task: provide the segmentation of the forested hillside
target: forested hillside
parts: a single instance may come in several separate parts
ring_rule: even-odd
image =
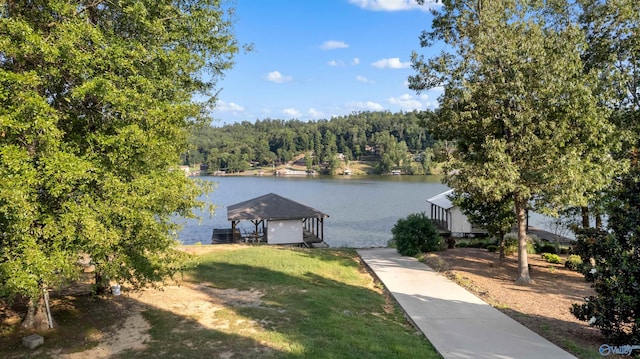
[[[407,174],[429,174],[435,161],[439,161],[446,151],[444,144],[435,142],[424,127],[424,120],[434,114],[429,111],[404,113],[378,112],[361,112],[325,120],[306,122],[295,120],[288,121],[273,119],[258,120],[254,123],[245,122],[217,127],[212,126],[195,129],[192,134],[190,151],[182,157],[185,165],[202,164],[211,171],[224,170],[230,173],[245,171],[253,167],[276,166],[287,163],[298,158],[303,158],[306,168],[324,173],[335,173],[338,168],[346,166],[353,161],[363,161],[369,163],[375,173],[387,173],[395,169]]]

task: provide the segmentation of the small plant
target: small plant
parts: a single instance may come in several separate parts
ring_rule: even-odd
[[[449,270],[449,266],[447,262],[441,258],[435,255],[431,254],[428,254],[419,260],[423,262],[437,272],[445,272]]]
[[[498,248],[498,246],[496,245],[490,245],[485,248],[490,252],[496,252]]]
[[[446,239],[447,248],[450,249],[451,249],[455,248],[456,244],[456,239],[452,237],[450,237]]]
[[[557,254],[551,253],[543,253],[542,256],[548,263],[556,264],[560,264],[561,263],[561,259]]]
[[[580,256],[576,255],[569,255],[565,263],[565,266],[567,269],[576,271],[579,270],[583,263],[583,262]]]
[[[556,267],[554,266],[550,266],[549,265],[548,270],[551,273],[555,273],[556,271]]]
[[[513,254],[517,253],[518,249],[518,241],[517,234],[513,233],[509,233],[504,236],[504,254],[507,256],[513,255]]]
[[[414,256],[420,253],[430,252],[439,250],[442,241],[432,221],[423,212],[411,214],[408,217],[399,219],[392,229],[393,240],[395,240],[398,253],[404,256]]]

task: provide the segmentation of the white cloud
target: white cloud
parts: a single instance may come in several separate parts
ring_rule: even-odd
[[[422,102],[416,99],[412,96],[408,94],[405,94],[397,97],[388,98],[387,101],[392,104],[400,107],[404,111],[411,111],[417,109],[424,109],[424,106]]]
[[[365,102],[353,102],[347,103],[347,107],[353,110],[365,110],[380,111],[385,110],[383,106],[377,103],[371,101],[367,101]]]
[[[344,66],[344,62],[340,60],[332,60],[328,62],[328,65],[333,67],[340,66]]]
[[[373,81],[363,76],[359,75],[357,77],[356,75],[356,80],[360,82],[367,83],[373,83]]]
[[[228,102],[228,103],[222,100],[217,100],[215,108],[215,110],[222,112],[228,112],[235,113],[242,112],[246,109],[244,107],[239,105],[232,102]]]
[[[385,68],[398,69],[409,68],[411,64],[410,62],[401,62],[399,58],[395,57],[397,58],[390,58],[382,59],[371,64],[373,66],[377,68]]]
[[[356,58],[353,59],[351,63],[353,64],[351,65],[356,65],[360,64],[360,59],[356,57]]]
[[[283,113],[291,117],[298,118],[296,117],[300,117],[301,114],[297,109],[293,108],[287,108],[282,110]]]
[[[272,71],[267,74],[265,78],[269,81],[277,83],[281,83],[288,82],[292,80],[292,76],[284,76],[278,71]]]
[[[320,111],[318,111],[313,108],[312,108],[308,110],[308,114],[311,118],[316,119],[322,118],[324,115],[324,113]]]
[[[344,48],[348,48],[350,46],[349,45],[342,41],[328,40],[330,41],[326,41],[319,47],[324,50],[328,50]]]
[[[430,9],[441,5],[441,0],[436,0],[432,1],[426,0],[424,5],[418,5],[415,0],[350,0],[349,2],[366,10],[383,11],[391,11],[414,10],[430,11]]]

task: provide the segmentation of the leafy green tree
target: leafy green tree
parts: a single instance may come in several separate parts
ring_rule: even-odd
[[[599,329],[611,342],[623,344],[639,342],[640,338],[640,256],[640,216],[637,208],[640,198],[640,167],[639,163],[640,131],[640,40],[638,36],[640,29],[640,8],[634,0],[612,0],[593,2],[581,0],[580,22],[587,35],[588,46],[583,56],[586,70],[598,71],[600,105],[612,111],[611,119],[621,131],[620,139],[623,144],[622,149],[613,156],[630,162],[629,171],[617,177],[604,196],[605,200],[597,203],[608,216],[607,229],[600,229],[596,222],[596,229],[579,230],[577,250],[585,264],[581,269],[586,279],[592,282],[597,295],[589,297],[584,303],[573,305],[572,312],[576,317]]]
[[[564,0],[540,1],[511,0],[488,3],[481,0],[444,0],[443,5],[435,14],[431,31],[425,31],[421,36],[421,45],[426,48],[441,40],[449,51],[428,60],[414,52],[412,62],[417,74],[409,78],[410,87],[418,92],[436,86],[444,86],[437,120],[430,122],[431,132],[440,139],[455,141],[456,147],[446,168],[446,182],[460,193],[472,192],[485,201],[499,201],[511,196],[518,225],[518,283],[530,283],[526,246],[525,212],[529,207],[548,214],[571,205],[585,206],[590,196],[608,184],[617,166],[611,156],[614,128],[607,120],[607,112],[597,106],[598,99],[594,94],[596,75],[585,71],[579,50],[585,46],[584,32],[573,21],[573,7]]]
[[[209,102],[194,102],[193,98],[210,98],[216,81],[231,64],[238,47],[232,32],[232,16],[217,0],[173,1],[168,0],[76,1],[62,0],[22,1],[8,0],[0,3],[0,218],[0,297],[10,300],[19,297],[29,298],[29,311],[23,325],[34,326],[43,292],[79,276],[78,257],[85,254],[91,258],[101,278],[138,287],[170,277],[180,269],[180,256],[176,250],[174,215],[189,216],[203,189],[175,168],[181,153],[186,153],[189,124],[202,121]]]

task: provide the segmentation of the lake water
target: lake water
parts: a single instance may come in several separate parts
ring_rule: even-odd
[[[241,202],[270,193],[274,193],[316,209],[329,215],[324,221],[324,240],[330,247],[346,247],[355,248],[384,247],[392,236],[391,230],[398,220],[414,213],[427,212],[427,199],[449,189],[437,176],[326,176],[304,177],[244,176],[209,177],[203,176],[202,180],[213,181],[216,185],[216,189],[202,200],[217,206],[213,217],[208,213],[196,212],[202,220],[177,220],[184,226],[182,231],[178,233],[178,240],[184,244],[211,243],[211,236],[214,228],[230,228],[231,224],[227,219],[226,207]],[[549,223],[549,218],[530,212],[529,224],[556,233]],[[238,225],[242,229],[247,229],[250,233],[255,227],[251,222],[245,220]],[[571,234],[561,233],[572,238]]]
[[[324,221],[324,240],[330,247],[344,247],[361,248],[386,246],[391,236],[391,230],[399,218],[403,218],[412,213],[425,212],[427,208],[427,199],[448,189],[437,176],[365,176],[361,177],[341,176],[293,177],[257,176],[235,177],[199,177],[202,179],[215,182],[217,187],[205,200],[217,206],[214,215],[199,213],[201,220],[179,220],[185,226],[178,236],[183,244],[210,243],[213,228],[230,228],[231,224],[227,219],[226,207],[234,204],[270,193],[274,193],[314,208],[329,215]],[[240,222],[239,226],[251,230],[255,227],[248,222]]]

